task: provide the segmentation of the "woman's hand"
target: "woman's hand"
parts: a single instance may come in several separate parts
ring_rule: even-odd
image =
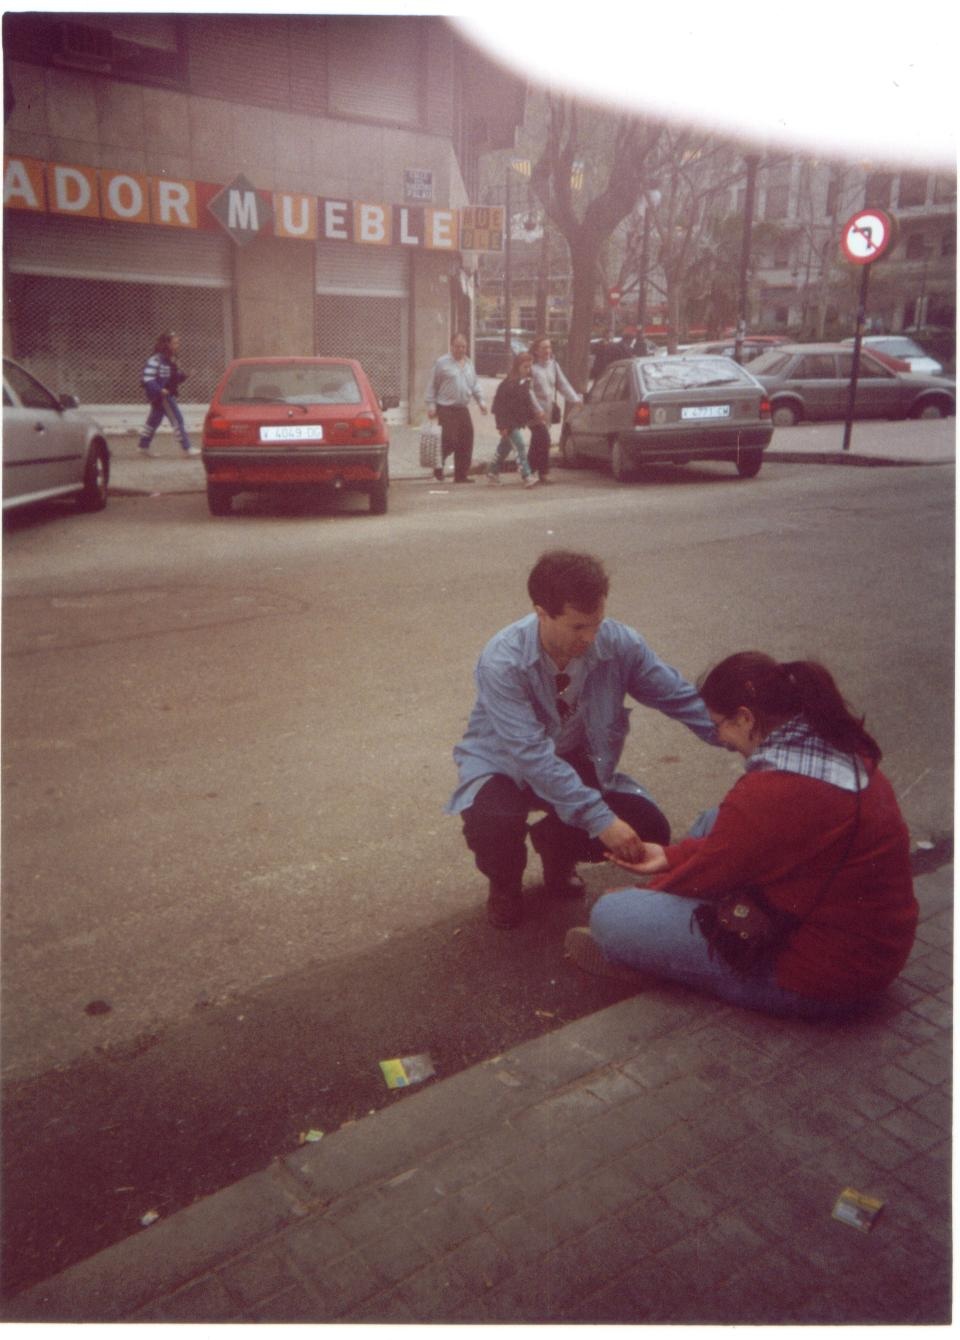
[[[652,843],[643,843],[643,856],[639,862],[631,862],[621,859],[611,852],[605,852],[606,859],[622,868],[637,874],[650,875],[668,870],[668,864],[664,849],[661,845]]]

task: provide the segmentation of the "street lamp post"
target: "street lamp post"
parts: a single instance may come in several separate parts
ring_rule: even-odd
[[[647,319],[647,280],[649,260],[649,241],[651,217],[651,207],[655,209],[659,205],[661,193],[654,189],[643,193],[643,225],[637,307],[637,329],[640,340],[645,344],[644,332]]]
[[[756,179],[758,160],[757,155],[746,155],[746,168],[747,172],[740,271],[738,316],[734,357],[737,362],[741,362],[743,344],[746,334],[748,310],[748,284]]]

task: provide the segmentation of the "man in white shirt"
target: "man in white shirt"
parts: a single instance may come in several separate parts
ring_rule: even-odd
[[[467,339],[459,333],[453,337],[450,353],[439,357],[432,370],[425,394],[428,418],[438,418],[442,435],[442,454],[443,462],[452,453],[454,457],[454,483],[473,483],[469,473],[472,458],[473,426],[469,408],[469,401],[474,398],[482,413],[487,414],[487,409],[473,364],[467,355]],[[443,479],[442,465],[433,471],[437,479]]]

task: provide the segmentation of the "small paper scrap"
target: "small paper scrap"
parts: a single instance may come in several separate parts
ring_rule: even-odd
[[[427,1053],[414,1056],[381,1061],[379,1065],[388,1088],[401,1088],[427,1079],[435,1073],[431,1058]]]
[[[865,1233],[870,1231],[883,1207],[884,1202],[859,1192],[852,1188],[845,1188],[841,1193],[834,1207],[832,1217]]]
[[[324,1131],[317,1129],[312,1129],[300,1133],[298,1142],[302,1145],[306,1143],[316,1143],[323,1139],[324,1135]]]

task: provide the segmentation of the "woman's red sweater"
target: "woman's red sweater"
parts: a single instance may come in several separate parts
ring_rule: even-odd
[[[909,838],[892,787],[877,768],[860,794],[858,821],[856,795],[829,783],[785,772],[761,771],[745,774],[722,801],[714,828],[704,838],[689,838],[665,849],[669,868],[649,886],[706,901],[751,886],[760,887],[771,904],[803,919],[776,961],[776,980],[782,988],[818,1000],[852,1002],[884,989],[904,967],[913,943],[918,916],[909,863]]]

